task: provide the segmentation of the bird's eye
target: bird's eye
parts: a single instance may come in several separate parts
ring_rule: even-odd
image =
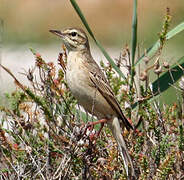
[[[71,32],[71,36],[73,36],[73,37],[77,35],[77,33],[75,32]]]

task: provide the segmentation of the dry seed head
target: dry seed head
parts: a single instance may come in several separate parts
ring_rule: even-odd
[[[154,70],[155,70],[159,69],[160,65],[159,66],[159,62],[156,62],[154,65]]]
[[[159,61],[160,57],[157,57],[154,63],[154,69],[158,69],[160,65]]]
[[[126,50],[124,48],[121,54],[124,58],[126,55]]]
[[[30,154],[32,152],[32,148],[30,146],[26,146],[25,149],[28,154]]]
[[[27,75],[27,79],[32,82],[33,80],[33,71],[32,73],[31,69],[29,69]]]
[[[160,65],[156,70],[154,67],[154,73],[158,75],[161,73],[162,73],[162,67]]]
[[[180,81],[179,80],[179,85],[180,89],[184,91],[184,77],[183,75]]]
[[[148,65],[149,59],[146,55],[143,59],[146,65],[147,63]]]
[[[166,61],[163,62],[163,67],[167,69],[170,67],[168,62]]]
[[[140,73],[140,75],[139,79],[142,81],[143,81],[147,80],[148,76],[146,71],[144,71]]]
[[[125,49],[124,47],[120,54],[119,61],[121,62],[125,61],[127,63],[128,62],[130,53],[128,48],[126,45]]]

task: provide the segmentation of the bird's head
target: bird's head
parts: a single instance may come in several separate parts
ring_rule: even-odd
[[[60,37],[63,41],[65,45],[69,51],[74,51],[87,50],[89,49],[89,45],[87,36],[85,32],[81,29],[77,28],[66,28],[68,29],[60,30],[50,30],[50,32]]]

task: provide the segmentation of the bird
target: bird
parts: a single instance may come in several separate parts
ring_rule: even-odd
[[[132,160],[130,156],[121,132],[119,120],[122,120],[124,126],[127,130],[134,129],[130,123],[124,115],[120,106],[105,75],[99,66],[93,58],[91,54],[88,38],[84,30],[80,28],[75,28],[71,27],[60,30],[48,30],[52,33],[60,37],[65,45],[68,52],[67,58],[66,73],[66,81],[71,92],[78,102],[86,111],[95,116],[102,122],[106,122],[108,126],[111,130],[114,137],[117,143],[121,157],[122,157],[127,177],[129,177],[129,173],[133,178],[135,175],[135,173]]]

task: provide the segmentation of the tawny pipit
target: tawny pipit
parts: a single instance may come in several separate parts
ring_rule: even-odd
[[[51,30],[49,31],[59,36],[63,41],[68,51],[67,63],[66,72],[66,80],[69,87],[71,91],[74,96],[78,101],[80,105],[84,107],[85,110],[94,115],[99,119],[106,119],[108,125],[112,131],[113,135],[116,140],[125,165],[126,172],[128,175],[128,165],[130,162],[131,170],[131,174],[134,175],[134,170],[131,159],[129,155],[123,138],[121,134],[120,124],[118,119],[122,120],[124,125],[128,130],[132,127],[128,120],[124,116],[119,104],[116,99],[108,82],[106,78],[101,70],[93,58],[91,54],[87,36],[83,30],[78,28],[68,28],[61,31],[55,30]]]

